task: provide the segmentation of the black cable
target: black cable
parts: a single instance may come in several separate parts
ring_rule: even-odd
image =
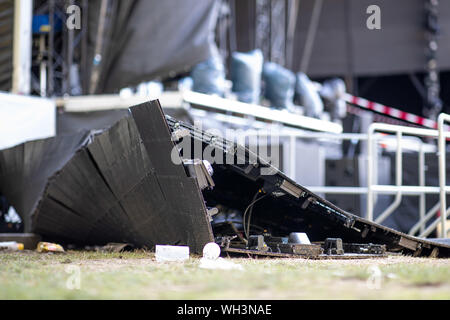
[[[258,199],[254,201],[253,205],[251,207],[248,215],[247,228],[247,237],[249,237],[249,233],[251,225],[251,218],[254,206],[254,205],[257,201],[261,200],[267,196],[269,194],[266,194],[264,195]]]
[[[253,197],[251,202],[247,207],[243,214],[242,221],[244,232],[244,233],[247,239],[246,223],[246,218],[247,212],[251,205],[253,204],[257,197],[260,191],[258,190]]]
[[[250,225],[252,210],[253,212],[253,205],[257,202],[263,199],[270,194],[268,193],[264,194],[263,196],[257,199],[257,197],[261,191],[259,189],[258,191],[253,198],[251,203],[249,204],[244,213],[243,218],[243,222],[244,232],[246,236],[247,240],[249,237]],[[248,222],[246,222],[247,211],[248,213],[249,211]],[[250,208],[250,212],[249,210]]]

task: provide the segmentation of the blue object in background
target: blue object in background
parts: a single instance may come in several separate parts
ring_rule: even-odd
[[[299,72],[301,73],[297,73],[296,78],[295,93],[298,95],[300,104],[305,108],[305,116],[319,118],[323,111],[324,107],[323,103],[314,85],[307,76],[306,74]]]
[[[324,81],[320,90],[320,96],[328,102],[327,107],[331,108],[331,117],[333,121],[345,118],[347,111],[347,107],[344,98],[346,91],[346,87],[345,83],[342,79],[335,78]]]
[[[271,103],[272,107],[280,109],[291,108],[293,104],[295,81],[296,81],[294,73],[287,69],[275,63],[269,62],[265,62],[263,70],[263,77],[265,85],[265,91],[264,95]]]
[[[49,15],[35,15],[33,16],[32,25],[32,32],[35,34],[42,34],[49,33],[50,31],[50,22]],[[54,15],[54,32],[58,32],[62,30],[62,21],[55,13]]]
[[[225,69],[222,60],[218,56],[213,56],[207,60],[198,64],[192,69],[191,73],[191,77],[193,81],[193,91],[208,94],[215,94],[223,97],[225,90]]]
[[[187,90],[192,90],[193,86],[193,81],[191,77],[184,77],[178,81],[178,90],[182,91]]]
[[[257,49],[247,53],[233,52],[231,58],[231,79],[233,84],[232,91],[236,93],[238,100],[243,102],[256,104],[258,103],[261,90],[261,76],[263,65],[263,55],[261,50]]]

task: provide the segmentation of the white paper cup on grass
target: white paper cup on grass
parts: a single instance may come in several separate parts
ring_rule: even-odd
[[[220,255],[221,251],[220,246],[213,242],[210,242],[205,245],[203,249],[203,256],[204,258],[213,260],[217,259]]]

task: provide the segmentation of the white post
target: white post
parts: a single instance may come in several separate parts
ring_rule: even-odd
[[[419,155],[419,185],[424,188],[426,182],[425,177],[425,157],[423,147],[423,141],[420,142]],[[420,227],[420,231],[422,234],[425,230],[425,223],[424,218],[425,220],[426,204],[426,197],[425,193],[422,193],[419,197],[419,205]]]
[[[13,93],[26,95],[30,93],[31,71],[31,57],[32,35],[32,20],[33,0],[15,0],[14,11],[14,28],[13,51],[13,68],[12,91]]]
[[[375,222],[381,224],[388,216],[392,214],[397,207],[401,204],[402,198],[402,188],[401,190],[402,182],[402,131],[397,131],[396,135],[397,139],[396,162],[395,166],[396,174],[396,185],[398,188],[394,201],[387,209],[378,216]]]
[[[367,195],[366,220],[373,221],[373,211],[374,201],[373,196],[374,196],[372,188],[373,182],[373,176],[374,158],[373,154],[374,152],[373,147],[374,149],[374,141],[373,136],[375,131],[372,126],[368,129],[367,152],[367,186],[368,190]]]
[[[447,238],[447,230],[446,223],[447,217],[446,194],[445,190],[446,182],[446,137],[444,125],[444,121],[450,121],[450,115],[441,113],[438,118],[438,129],[439,135],[438,139],[439,159],[439,176],[440,198],[440,204],[441,226],[442,228],[440,237]]]
[[[295,136],[291,136],[290,138],[289,147],[289,172],[290,178],[296,181],[296,138]]]

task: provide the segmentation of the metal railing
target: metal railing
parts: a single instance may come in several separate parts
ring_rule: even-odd
[[[347,187],[313,186],[306,187],[313,192],[332,194],[367,194],[366,218],[372,221],[374,220],[373,214],[377,195],[394,195],[394,200],[374,221],[381,224],[399,207],[404,196],[419,196],[419,221],[409,230],[409,234],[415,235],[419,232],[418,237],[427,237],[441,223],[441,237],[447,238],[447,214],[449,210],[446,206],[446,195],[450,193],[450,186],[445,185],[446,179],[445,142],[450,136],[450,132],[444,131],[444,122],[450,122],[450,115],[440,114],[438,130],[417,128],[379,123],[370,124],[368,134],[358,134],[350,133],[336,134],[313,132],[302,132],[286,134],[280,134],[279,138],[289,138],[289,165],[287,174],[295,179],[296,171],[296,139],[311,139],[367,141],[367,187]],[[380,133],[395,134],[395,185],[377,185],[378,152],[374,149],[381,142],[386,142],[386,136]],[[403,185],[403,153],[405,149],[405,141],[414,141],[417,148],[407,148],[418,152],[418,160],[419,182],[417,186]],[[438,139],[439,179],[439,186],[425,186],[426,176],[425,153],[436,153],[436,148],[424,150],[426,145],[421,138],[428,138]],[[426,213],[426,194],[438,194],[441,200]],[[431,218],[436,215],[439,209],[441,216],[427,226]]]
[[[336,140],[367,141],[367,187],[356,186],[352,187],[326,186],[306,186],[310,190],[316,193],[339,194],[357,194],[362,195],[367,194],[366,218],[372,221],[377,195],[394,195],[394,200],[374,221],[380,224],[399,207],[404,196],[414,196],[419,197],[419,221],[409,230],[409,234],[415,235],[419,232],[418,237],[427,237],[440,224],[442,228],[440,237],[447,238],[447,224],[446,195],[450,193],[450,186],[445,185],[446,179],[445,142],[450,136],[450,132],[446,131],[445,122],[450,122],[450,114],[440,114],[438,121],[438,130],[417,128],[379,123],[374,123],[369,126],[368,134],[348,133],[335,133],[300,131],[276,134],[280,138],[289,139],[289,164],[287,172],[288,176],[295,179],[297,158],[296,151],[296,139],[311,139]],[[395,135],[395,185],[381,185],[377,184],[378,152],[374,148],[381,142],[386,143],[386,136],[380,133]],[[418,152],[418,158],[419,182],[417,186],[403,185],[402,181],[403,175],[403,153],[407,149]],[[426,186],[425,181],[426,176],[425,153],[436,153],[437,149],[439,164],[439,186]],[[434,194],[439,195],[440,201],[426,213],[426,194]],[[429,138],[438,139],[438,148],[424,143],[421,138]],[[261,131],[250,130],[245,136],[261,135]],[[437,214],[440,209],[440,217],[429,224],[430,219]],[[408,147],[405,141],[414,142],[415,147]]]
[[[369,126],[367,155],[368,165],[367,177],[368,181],[367,202],[367,219],[373,220],[373,213],[375,201],[375,193],[382,193],[390,189],[395,192],[395,198],[392,204],[378,216],[375,222],[381,223],[397,209],[401,202],[404,193],[419,195],[419,221],[408,232],[415,235],[420,228],[420,237],[427,237],[438,225],[441,221],[441,237],[447,237],[446,219],[447,217],[446,199],[446,194],[450,192],[450,188],[445,186],[445,172],[446,168],[445,157],[445,143],[446,137],[450,137],[449,133],[444,131],[444,120],[449,121],[450,116],[441,113],[438,130],[425,129],[391,125],[379,123],[374,123]],[[419,155],[419,186],[402,186],[402,172],[403,167],[402,162],[402,137],[405,135],[424,138],[424,137],[437,138],[439,142],[438,150],[439,168],[439,187],[429,187],[425,186],[425,159],[423,149],[423,143],[420,144]],[[374,149],[377,137],[376,132],[383,132],[397,135],[397,145],[395,167],[395,186],[383,186],[377,185],[374,181],[377,175],[376,166],[376,153]],[[428,213],[424,213],[426,205],[425,200],[425,194],[440,194],[440,201],[438,205],[433,206]],[[426,228],[426,225],[432,216],[436,214],[439,207],[441,215]]]

